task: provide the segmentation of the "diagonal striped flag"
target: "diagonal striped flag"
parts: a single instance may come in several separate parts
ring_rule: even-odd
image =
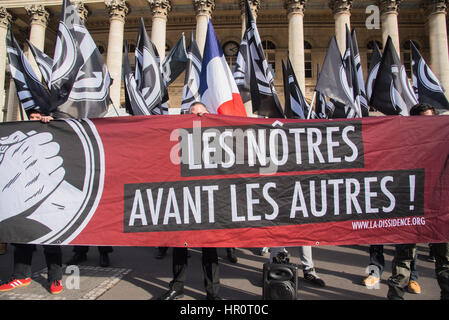
[[[236,68],[234,72],[234,77],[243,99],[244,103],[251,101],[253,113],[262,116],[277,118],[285,118],[284,114],[274,86],[274,80],[272,72],[269,67],[266,59],[257,26],[249,6],[248,0],[245,0],[247,22],[245,32],[239,50],[238,56],[236,62]]]
[[[300,88],[289,58],[287,57],[287,65],[286,67],[284,61],[282,61],[283,73],[284,88],[285,102],[285,108],[284,113],[286,118],[295,118],[306,119],[308,114],[311,107],[307,102],[304,97],[302,93]],[[316,118],[315,114],[312,109],[312,114],[311,118]]]
[[[199,89],[201,68],[202,58],[198,47],[196,42],[192,30],[190,41],[190,45],[189,50],[187,54],[188,58],[186,69],[184,84],[182,98],[181,109],[181,113],[187,112],[193,102],[197,102],[200,101],[200,96]]]
[[[151,41],[146,31],[143,19],[142,17],[140,20],[139,30],[135,54],[136,63],[135,68],[135,77],[138,89],[144,98],[148,110],[153,114],[161,114],[168,113],[168,108],[162,104],[165,104],[166,89],[160,66],[160,59],[156,47]]]
[[[127,41],[125,41],[124,50],[125,50],[123,60],[123,69],[125,89],[125,108],[128,113],[132,115],[152,115],[149,111],[146,106],[145,101],[141,93],[137,88],[136,80],[135,80],[128,58],[128,46]]]
[[[52,104],[57,109],[58,117],[88,118],[101,117],[107,113],[110,102],[109,89],[112,82],[106,65],[95,43],[78,14],[78,10],[70,4],[70,0],[63,0],[63,4],[55,48],[50,85]]]
[[[13,35],[9,27],[8,26],[6,41],[6,47],[11,75],[14,80],[18,97],[21,104],[24,110],[28,110],[35,109],[40,111],[45,114],[49,114],[52,111],[50,103],[50,94],[37,77],[26,57]]]

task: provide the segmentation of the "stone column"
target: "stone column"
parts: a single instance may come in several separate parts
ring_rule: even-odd
[[[446,94],[449,98],[449,65],[448,42],[446,18],[448,0],[426,0],[424,3],[428,17],[427,23],[429,32],[430,56],[430,67],[440,81],[442,85],[446,90]]]
[[[305,6],[307,0],[285,0],[285,6],[287,10],[289,23],[288,42],[289,57],[291,61],[293,69],[299,83],[300,88],[305,96],[305,88],[304,43],[304,37],[303,22]]]
[[[161,64],[165,56],[166,38],[166,26],[168,13],[171,11],[171,5],[170,0],[148,0],[152,13],[152,19],[151,40],[155,45],[158,51],[160,58]]]
[[[384,48],[389,35],[392,39],[392,41],[399,56],[400,56],[400,44],[399,40],[398,15],[399,5],[401,0],[379,0],[378,4],[380,8],[381,18],[382,38],[383,46]]]
[[[239,4],[241,11],[242,31],[242,39],[246,28],[246,19],[247,21],[246,14],[246,6],[245,4],[246,0],[239,0]],[[250,8],[255,21],[256,19],[257,21],[257,15],[260,8],[260,0],[249,0]]]
[[[6,64],[6,41],[7,29],[10,23],[12,18],[5,8],[0,6],[0,122],[4,122],[5,118],[4,116],[6,112],[5,103],[5,86]]]
[[[196,41],[200,52],[202,55],[204,48],[206,35],[207,33],[208,22],[215,7],[215,0],[193,0],[193,4],[196,14],[196,19],[197,23],[196,28]]]
[[[125,18],[129,10],[127,5],[126,0],[105,0],[105,4],[109,11],[110,23],[108,45],[106,62],[113,82],[110,88],[110,96],[114,106],[118,107],[120,106],[121,90],[122,62],[123,56],[123,48],[124,30]]]
[[[45,42],[45,35],[46,29],[48,22],[49,17],[49,13],[43,5],[35,4],[31,5],[26,7],[25,8],[27,12],[30,17],[30,25],[31,29],[30,30],[29,41],[39,49],[42,51],[44,50]]]
[[[71,0],[73,6],[74,6],[78,9],[78,13],[80,17],[80,18],[84,24],[86,23],[89,12],[87,8],[84,3],[84,0]]]
[[[6,121],[17,121],[21,120],[19,110],[19,102],[15,85],[14,80],[11,78],[10,80],[8,93],[6,119]]]
[[[30,18],[30,28],[29,41],[37,48],[42,51],[44,51],[45,43],[45,35],[49,17],[49,13],[43,5],[33,4],[24,8],[26,10]],[[30,50],[26,50],[26,55],[31,66],[35,72],[37,77],[40,78],[41,74],[39,69],[34,59]]]
[[[334,15],[335,25],[335,34],[338,46],[342,55],[343,55],[346,49],[346,24],[350,30],[351,27],[350,22],[350,18],[351,12],[350,12],[352,5],[352,0],[329,0],[329,6],[332,10]]]

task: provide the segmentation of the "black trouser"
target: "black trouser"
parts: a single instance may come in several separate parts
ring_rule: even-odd
[[[435,272],[437,280],[441,290],[441,300],[449,300],[449,243],[434,243],[430,244],[436,260],[435,265]]]
[[[416,251],[416,244],[399,244],[395,245],[395,249],[396,248],[394,257],[392,263],[392,273],[391,277],[387,281],[389,288],[387,295],[388,299],[403,299],[404,293],[409,281],[411,273],[411,266],[415,257]]]
[[[36,245],[32,244],[14,244],[15,248],[14,253],[14,269],[13,278],[18,279],[22,279],[26,278],[31,277],[31,268],[33,252],[36,250]],[[62,280],[62,255],[61,246],[55,245],[43,245],[44,253],[48,271],[48,280],[51,282],[55,280]]]
[[[384,245],[370,245],[369,250],[370,257],[370,261],[369,266],[375,266],[379,268],[379,278],[380,278],[384,270],[385,261],[384,258]],[[417,251],[415,251],[415,255],[412,262],[411,263],[410,267],[411,271],[410,276],[410,281],[418,281],[419,276],[416,267],[417,255]]]
[[[216,248],[202,248],[202,265],[205,289],[207,294],[210,296],[217,296],[218,294],[220,284],[219,281],[219,277],[218,256]],[[170,287],[174,290],[183,290],[186,277],[188,263],[187,248],[175,247],[173,249],[173,260],[172,264],[173,268],[173,279],[170,283]]]
[[[75,253],[82,254],[87,254],[88,250],[89,250],[89,246],[74,246],[73,250]],[[110,246],[98,246],[98,249],[100,253],[111,253],[113,250],[114,249]]]
[[[370,245],[369,250],[370,257],[370,261],[369,265],[372,266],[376,266],[379,270],[379,278],[380,278],[383,272],[385,263],[384,256],[384,246],[382,245]]]

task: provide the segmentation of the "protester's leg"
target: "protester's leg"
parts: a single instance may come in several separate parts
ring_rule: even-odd
[[[13,279],[23,279],[31,277],[31,269],[32,259],[33,253],[36,247],[35,245],[29,244],[14,244],[15,249],[14,250],[14,264]]]
[[[48,282],[52,282],[56,280],[62,280],[62,253],[61,246],[55,245],[44,245],[43,248],[46,262],[48,271]]]
[[[301,261],[303,270],[304,278],[305,280],[310,282],[316,285],[323,287],[325,286],[325,282],[318,276],[314,267],[313,259],[312,258],[312,247],[310,246],[300,246],[299,249],[299,257]]]
[[[168,250],[168,247],[158,247],[158,252],[156,256],[156,259],[163,259],[165,257]]]
[[[170,283],[170,289],[178,291],[183,291],[186,277],[186,273],[188,265],[187,254],[187,248],[179,247],[173,247],[172,269],[173,275],[173,279]]]
[[[110,254],[113,250],[114,249],[110,246],[98,246],[99,256],[99,265],[102,267],[107,267],[110,265],[109,252]]]
[[[302,268],[304,272],[305,273],[314,271],[314,264],[312,258],[312,247],[310,246],[300,246],[299,249],[299,258],[302,264]]]
[[[403,299],[404,291],[408,284],[410,276],[411,270],[410,266],[412,261],[413,261],[416,249],[416,244],[397,244],[395,254],[392,264],[392,275],[387,281],[389,288],[387,296],[390,299]]]
[[[235,248],[231,247],[233,248],[226,248],[227,252],[227,257],[229,261],[233,263],[237,263],[238,261],[238,259],[235,253]]]
[[[204,280],[204,284],[207,295],[208,298],[212,298],[217,297],[220,287],[219,267],[218,262],[218,254],[216,248],[202,248],[202,264]]]
[[[385,263],[384,254],[384,245],[370,245],[369,250],[370,258],[370,262],[368,268],[368,273],[378,275],[375,277],[381,278],[381,276],[383,272]]]
[[[411,262],[410,266],[411,272],[410,277],[410,281],[418,281],[418,277],[417,264],[417,260],[418,252],[416,249],[415,252],[413,260]]]
[[[449,300],[449,243],[447,242],[445,243],[436,243],[432,244],[432,248],[435,259],[435,272],[437,280],[441,290],[441,300]]]

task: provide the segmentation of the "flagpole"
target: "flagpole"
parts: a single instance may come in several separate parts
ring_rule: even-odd
[[[310,119],[312,111],[312,109],[314,105],[316,97],[316,91],[314,91],[314,92],[310,106],[310,108],[308,114],[307,119]]]
[[[117,115],[117,116],[121,116],[120,115],[117,110],[114,104],[114,103],[111,102],[111,106],[112,105],[114,110]]]

